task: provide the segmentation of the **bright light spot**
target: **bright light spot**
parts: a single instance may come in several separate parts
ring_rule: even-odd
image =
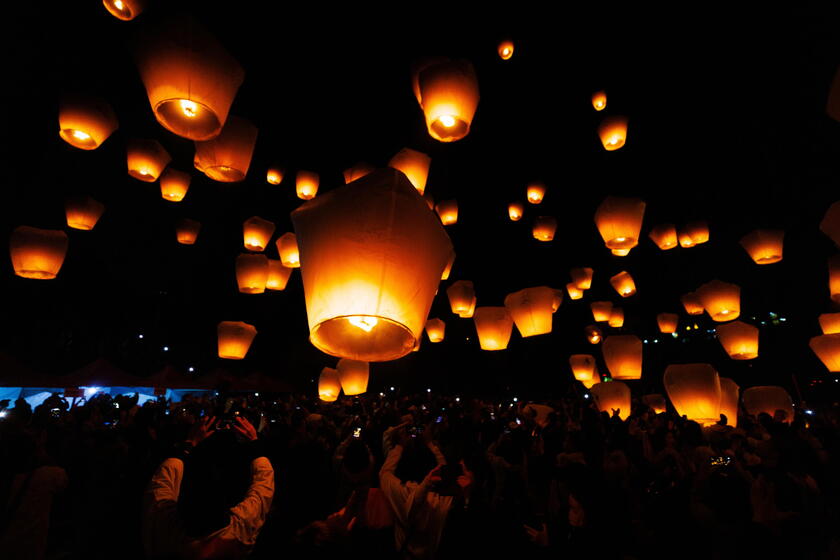
[[[5,410],[1,411],[0,412],[0,418],[5,418],[7,414],[7,411]]]
[[[124,9],[124,5],[122,1],[120,0],[115,0],[113,6],[118,10],[122,10]]]
[[[257,392],[255,392],[254,395],[255,397],[259,397],[259,393]]]
[[[513,402],[518,402],[518,398],[517,397],[513,397]]]
[[[647,344],[648,342],[648,340],[646,339],[642,341],[644,342],[642,343]]]
[[[190,372],[194,372],[194,367],[189,367],[188,370]]]
[[[169,351],[169,347],[168,346],[164,346],[163,349],[164,353],[165,352]]]
[[[809,409],[804,411],[805,414],[812,415],[814,414],[814,411]]]
[[[614,241],[618,242],[622,242],[626,241],[626,237],[618,237],[614,239],[616,240]]]
[[[456,397],[455,401],[458,402],[460,402],[460,398],[458,397]]]
[[[146,176],[151,175],[151,171],[147,168],[143,167],[145,168],[140,168],[138,171],[140,175]]]
[[[390,388],[390,391],[394,391],[395,389],[392,385]]]
[[[101,388],[97,387],[90,387],[85,389],[85,397],[89,397],[95,394],[101,390]]]
[[[730,310],[726,309],[723,310],[722,309],[720,313],[723,315],[726,315],[730,313]]]
[[[507,47],[505,47],[502,51],[502,53],[503,57],[507,57],[510,56],[511,52],[509,48]]]
[[[195,102],[188,100],[180,100],[179,103],[183,113],[186,117],[192,118],[196,116],[197,112],[198,106]]]
[[[427,388],[427,393],[430,393],[431,391],[431,389],[429,388]]]
[[[628,288],[624,288],[626,289],[622,292],[625,294],[627,294],[631,293],[632,289]]]
[[[438,119],[444,127],[449,128],[453,127],[456,123],[456,119],[450,115],[442,115]]]
[[[144,337],[144,335],[142,334],[138,334],[138,339],[143,339]]]
[[[585,399],[589,399],[589,394],[585,394],[584,397]]]
[[[608,144],[613,145],[617,144],[619,142],[619,138],[617,136],[613,136],[613,137],[609,139]]]
[[[73,130],[72,135],[72,136],[79,140],[84,141],[86,141],[90,139],[90,135],[80,130]]]
[[[672,337],[674,338],[678,338],[678,336],[679,336],[677,332],[673,332],[675,333],[671,333]]]
[[[349,323],[365,331],[365,332],[369,332],[378,324],[378,319],[374,317],[366,316],[352,316],[348,318]]]
[[[381,392],[378,394],[382,397],[383,397],[386,395],[382,392]]]

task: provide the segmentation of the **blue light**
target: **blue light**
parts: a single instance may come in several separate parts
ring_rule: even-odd
[[[85,395],[86,397],[90,397],[97,393],[97,392],[101,391],[101,388],[97,387],[89,387],[85,389]]]

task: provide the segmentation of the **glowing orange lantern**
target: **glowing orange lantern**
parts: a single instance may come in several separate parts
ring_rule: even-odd
[[[829,287],[831,299],[837,303],[840,303],[840,254],[828,258],[829,278]]]
[[[280,259],[283,265],[288,268],[300,268],[300,258],[296,234],[289,232],[277,238],[276,245]]]
[[[176,224],[176,236],[178,243],[186,245],[193,245],[196,241],[200,231],[201,226],[200,222],[187,218],[179,220]]]
[[[625,145],[627,136],[627,118],[620,116],[611,116],[604,119],[599,127],[599,135],[604,149],[608,151],[614,151],[619,149]]]
[[[695,292],[691,292],[684,295],[680,298],[685,310],[688,315],[701,315],[705,310],[701,301],[697,294]]]
[[[160,180],[161,194],[164,199],[169,201],[176,202],[183,200],[189,188],[191,177],[189,173],[184,172],[168,167],[161,176]]]
[[[434,138],[442,142],[450,142],[460,140],[468,134],[479,100],[479,94],[477,78],[472,64],[465,60],[445,60],[439,59],[421,64],[417,67],[412,79],[415,95],[424,113],[428,132]]]
[[[354,360],[343,358],[338,361],[337,370],[341,386],[346,396],[355,396],[366,392],[369,378],[369,362]]]
[[[24,278],[35,279],[54,279],[58,274],[64,261],[68,246],[68,237],[63,231],[42,229],[26,226],[19,226],[12,231],[10,238],[10,253],[13,267],[16,275]]]
[[[553,314],[556,309],[555,305],[556,293],[552,288],[541,286],[521,290],[508,295],[504,301],[505,308],[507,309],[522,337],[527,337],[551,333]]]
[[[457,315],[462,316],[469,311],[472,304],[475,299],[475,291],[473,283],[467,280],[459,280],[450,285],[446,291],[450,304],[452,312]]]
[[[127,165],[129,175],[139,180],[146,182],[153,182],[159,178],[164,169],[171,160],[171,157],[158,141],[145,139],[134,139],[127,142]]]
[[[363,177],[375,170],[376,168],[371,165],[364,162],[360,162],[343,171],[345,182],[347,184]]]
[[[733,322],[718,326],[716,329],[717,336],[724,349],[730,357],[735,360],[749,360],[758,357],[759,335],[758,328],[740,321],[733,321]]]
[[[631,250],[629,249],[612,249],[611,252],[614,256],[625,257],[625,256],[630,255],[629,254]]]
[[[528,202],[532,204],[540,204],[543,200],[546,190],[546,186],[542,183],[531,183],[527,188],[526,194]]]
[[[607,104],[607,97],[605,91],[597,91],[592,96],[592,102],[593,108],[597,111],[601,111],[605,109]]]
[[[554,296],[552,304],[552,312],[556,312],[559,308],[562,303],[563,299],[563,290],[552,289]]]
[[[627,271],[623,271],[610,278],[610,282],[614,289],[623,297],[629,297],[636,294],[636,287],[632,277]]]
[[[337,400],[341,391],[341,387],[340,378],[337,370],[329,367],[323,368],[319,378],[318,386],[319,398],[325,402],[333,402]]]
[[[646,405],[651,408],[654,414],[661,414],[667,411],[667,403],[664,396],[660,394],[649,394],[642,397],[642,402]]]
[[[508,40],[504,40],[498,45],[497,50],[499,55],[502,60],[509,60],[513,56],[514,50],[514,45],[512,41]]]
[[[591,379],[587,380],[580,380],[581,384],[587,389],[589,390],[595,385],[601,382],[601,378],[596,367],[596,370]]]
[[[608,321],[608,326],[616,328],[621,328],[624,323],[624,314],[623,309],[619,308],[613,307],[611,311],[610,317]]]
[[[677,329],[679,320],[677,314],[671,313],[661,313],[657,315],[657,323],[661,333],[668,334],[675,333]]]
[[[595,301],[597,302],[592,302],[590,306],[592,311],[593,317],[596,322],[608,322],[613,306],[611,302],[607,301]]]
[[[619,381],[611,381],[598,383],[592,386],[590,390],[595,404],[599,411],[612,415],[613,411],[617,411],[618,415],[621,420],[626,420],[629,416],[631,412],[631,393],[629,387],[625,384]]]
[[[573,268],[570,272],[570,276],[574,285],[581,290],[588,290],[591,286],[593,275],[593,268]]]
[[[281,291],[285,289],[293,269],[284,266],[280,260],[270,259],[268,261],[268,275],[266,283],[266,289],[276,291]]]
[[[219,323],[217,328],[218,348],[218,356],[223,359],[230,359],[239,360],[245,357],[257,333],[257,329],[253,326],[243,322],[224,321]]]
[[[441,280],[448,280],[453,266],[454,266],[454,261],[456,257],[454,250],[451,254],[446,266],[441,276]]]
[[[427,320],[425,327],[428,338],[433,343],[441,342],[445,336],[445,324],[442,320],[435,318]]]
[[[637,245],[645,209],[645,202],[639,199],[608,196],[601,204],[595,214],[595,223],[608,249],[617,249],[622,250],[631,249]]]
[[[809,346],[830,372],[840,372],[840,334],[826,334],[812,337],[809,342]]]
[[[566,285],[566,288],[570,299],[575,300],[581,299],[583,296],[583,290],[580,290],[572,281]]]
[[[827,313],[819,315],[819,321],[823,334],[833,334],[840,333],[840,313]]]
[[[642,355],[643,345],[641,340],[634,335],[607,336],[602,345],[602,353],[611,378],[623,380],[637,380],[642,378]]]
[[[438,214],[443,225],[453,225],[457,223],[458,217],[458,207],[457,200],[452,199],[439,202],[435,207]]]
[[[555,217],[551,216],[540,216],[535,219],[532,231],[533,237],[539,241],[546,242],[553,241],[557,226],[557,221]]]
[[[697,289],[696,294],[706,311],[713,320],[717,322],[729,321],[738,318],[740,311],[740,289],[738,285],[722,282],[718,280],[714,280],[703,285]]]
[[[742,399],[744,407],[749,415],[757,416],[763,412],[775,418],[777,410],[784,412],[784,421],[788,424],[792,422],[794,417],[793,402],[789,394],[784,388],[777,386],[754,386],[746,389],[743,393]]]
[[[430,157],[424,153],[407,148],[404,148],[393,157],[392,157],[388,164],[389,167],[402,171],[421,195],[423,195],[425,190],[431,161]]]
[[[278,185],[282,182],[284,175],[284,171],[280,168],[269,168],[266,175],[266,179],[268,183],[274,185]]]
[[[756,264],[762,265],[775,263],[781,261],[783,256],[783,250],[784,230],[755,230],[742,238],[740,242],[741,244]]]
[[[77,97],[69,96],[62,99],[59,110],[59,134],[61,138],[74,147],[86,150],[92,150],[98,148],[118,127],[117,117],[109,104],[103,100],[87,97]]]
[[[88,196],[68,198],[65,204],[65,210],[67,225],[72,228],[82,230],[92,230],[104,212],[105,206],[101,203]]]
[[[462,318],[473,318],[477,303],[477,298],[474,296],[471,301],[468,310],[458,316]]]
[[[578,381],[590,381],[596,374],[596,364],[594,356],[587,354],[575,354],[570,356],[569,361],[574,378]]]
[[[257,294],[264,293],[268,279],[268,260],[266,256],[261,254],[240,254],[236,260],[236,277],[240,292],[248,294]]]
[[[602,338],[602,333],[599,327],[595,325],[590,325],[585,327],[584,331],[587,339],[590,344],[597,344],[601,342]]]
[[[689,222],[679,234],[679,242],[682,247],[688,248],[707,242],[710,236],[707,223],[703,221]]]
[[[103,0],[103,5],[110,14],[119,19],[125,21],[129,21],[133,19],[142,12],[145,6],[145,0]]]
[[[481,349],[491,351],[502,350],[506,349],[512,332],[513,325],[513,321],[508,310],[504,307],[476,307],[474,314],[474,320],[480,344]]]
[[[196,152],[200,161],[204,174],[211,179],[221,182],[239,182],[244,180],[249,169],[258,133],[258,129],[249,121],[241,117],[229,116],[220,134],[211,140],[195,142]]]
[[[672,224],[663,224],[650,229],[649,238],[662,250],[667,250],[675,248],[678,244],[676,227]]]
[[[524,205],[520,202],[513,202],[509,204],[508,209],[509,218],[513,221],[518,221],[522,218],[524,211]]]
[[[836,246],[840,247],[840,201],[837,201],[830,206],[820,224],[820,230],[834,242]]]
[[[243,223],[243,229],[244,247],[250,251],[260,252],[264,250],[268,244],[275,230],[275,225],[272,221],[265,220],[257,216],[253,216]]]
[[[719,379],[721,391],[720,414],[726,416],[728,426],[737,427],[738,419],[738,408],[740,387],[731,379],[720,377]]]
[[[668,365],[663,376],[663,381],[667,394],[678,414],[704,426],[710,426],[719,422],[721,409],[721,390],[719,377],[717,371],[709,364],[696,363],[690,364]]]

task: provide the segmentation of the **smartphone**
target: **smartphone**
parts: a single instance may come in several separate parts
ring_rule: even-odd
[[[409,428],[409,433],[411,437],[415,437],[415,438],[423,433],[424,429],[425,428],[421,425],[416,425]]]
[[[361,427],[356,427],[353,432],[352,437],[356,438],[360,438],[361,432]]]
[[[716,456],[710,457],[710,465],[716,467],[728,466],[732,460],[731,456]]]
[[[443,418],[442,416],[438,416],[434,422],[438,424],[442,422]]]
[[[516,418],[515,421],[517,425],[521,425],[522,423],[520,419],[518,418]]]
[[[53,408],[50,410],[52,418],[59,418],[61,414],[61,412],[59,408]]]

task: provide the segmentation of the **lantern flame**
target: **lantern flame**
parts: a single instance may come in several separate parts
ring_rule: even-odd
[[[195,102],[185,99],[179,100],[179,104],[183,113],[186,117],[193,118],[197,115],[198,106]]]
[[[80,130],[73,130],[72,133],[73,137],[77,139],[82,141],[86,141],[90,139],[90,135]]]
[[[348,316],[348,322],[356,327],[361,329],[367,332],[371,332],[372,329],[377,325],[378,321],[377,317],[365,316]]]
[[[454,127],[456,123],[456,119],[450,115],[441,115],[438,119],[443,126],[449,128]]]
[[[115,0],[114,3],[114,7],[119,10],[123,10],[124,9],[124,5],[122,1],[120,0]]]

